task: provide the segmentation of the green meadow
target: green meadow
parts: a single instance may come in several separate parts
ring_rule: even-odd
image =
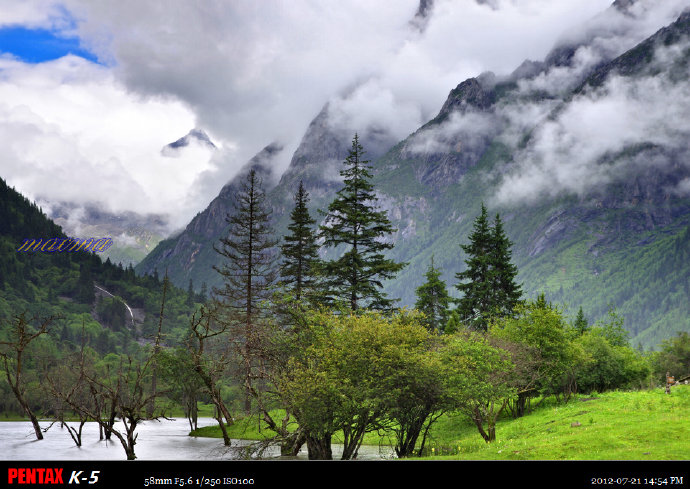
[[[473,423],[463,416],[450,414],[442,416],[432,428],[424,449],[424,456],[414,459],[423,460],[690,460],[690,384],[672,387],[671,395],[665,394],[662,388],[637,391],[616,391],[574,396],[566,403],[551,397],[540,402],[534,399],[531,412],[520,418],[504,416],[497,422],[497,440],[490,444],[484,442]],[[228,430],[232,438],[259,440],[270,438],[273,434],[256,416],[237,420]],[[369,433],[365,439],[364,444],[380,446],[393,444],[385,434]],[[191,436],[221,437],[218,426],[210,426],[191,432]],[[341,438],[336,434],[332,443],[338,443]]]

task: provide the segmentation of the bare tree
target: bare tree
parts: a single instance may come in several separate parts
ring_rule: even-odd
[[[84,354],[84,342],[78,358],[78,377],[68,385],[61,381],[59,373],[51,382],[53,396],[67,406],[81,418],[88,418],[96,421],[108,440],[113,435],[119,440],[126,454],[127,460],[136,460],[134,448],[138,437],[136,430],[141,421],[148,419],[157,419],[163,416],[148,411],[157,396],[164,395],[164,391],[152,392],[151,388],[153,367],[159,350],[154,347],[140,362],[129,356],[119,358],[118,364],[97,366],[90,357]],[[115,422],[115,418],[120,418],[124,428],[118,428]],[[156,346],[161,338],[156,337]]]
[[[230,440],[225,424],[231,424],[233,419],[226,406],[221,394],[221,384],[220,380],[228,370],[231,359],[230,344],[226,337],[228,330],[227,323],[216,321],[216,311],[203,306],[200,310],[192,316],[190,323],[191,334],[186,346],[191,358],[194,370],[201,380],[215,407],[215,417],[222,432],[225,446],[230,446]]]
[[[150,381],[152,359],[155,355],[151,353],[144,362],[137,362],[130,357],[120,358],[119,364],[114,372],[108,364],[104,369],[89,369],[84,361],[80,368],[80,377],[75,386],[85,383],[94,398],[101,400],[97,403],[90,400],[85,402],[84,398],[77,394],[81,390],[76,388],[66,391],[55,392],[74,412],[94,420],[108,433],[112,434],[120,441],[128,460],[136,459],[134,448],[138,437],[136,430],[139,422],[151,418],[146,411],[152,398],[163,393],[151,394],[147,385]],[[113,414],[121,419],[124,429],[118,428],[111,420]],[[114,409],[105,413],[97,407],[110,404]],[[156,419],[162,416],[152,416]]]
[[[30,320],[26,320],[26,311],[13,317],[9,341],[0,341],[0,357],[3,361],[6,378],[10,387],[21,407],[31,420],[37,439],[44,439],[38,420],[29,403],[26,396],[26,386],[22,375],[26,351],[29,344],[41,335],[48,333],[48,326],[54,321],[55,317],[42,318],[34,317]],[[29,324],[33,322],[39,323],[34,330]]]

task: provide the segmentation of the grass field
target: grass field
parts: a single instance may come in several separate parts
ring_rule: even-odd
[[[661,389],[638,391],[618,391],[574,397],[567,403],[557,403],[555,399],[549,398],[527,415],[517,419],[505,417],[497,422],[497,440],[491,444],[485,443],[472,423],[461,415],[446,415],[439,420],[430,433],[422,460],[669,460],[690,460],[690,385],[673,387],[670,397]],[[240,419],[229,428],[231,438],[262,439],[273,435],[257,418]],[[198,430],[192,435],[220,437],[220,428],[212,426]],[[390,440],[372,433],[365,440],[365,444],[374,445],[389,444]],[[338,443],[339,436],[335,436],[333,442]]]

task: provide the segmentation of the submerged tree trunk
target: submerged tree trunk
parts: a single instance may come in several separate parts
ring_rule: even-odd
[[[360,446],[361,446],[368,422],[369,418],[365,416],[358,424],[353,427],[348,427],[343,429],[344,438],[343,443],[343,452],[340,460],[345,460],[356,459]]]
[[[34,413],[30,411],[30,408],[28,411],[37,439],[42,441],[43,437],[40,426],[38,422],[37,418]]]
[[[332,460],[331,435],[329,434],[320,436],[319,437],[307,435],[306,439],[308,450],[308,456],[309,460]]]
[[[80,422],[78,429],[70,426],[65,423],[69,433],[78,448],[82,446],[82,435],[83,427],[86,421],[84,418]]]

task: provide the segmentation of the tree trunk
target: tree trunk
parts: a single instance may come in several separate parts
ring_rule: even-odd
[[[111,438],[112,433],[112,429],[115,423],[116,414],[115,407],[113,406],[111,414],[107,423],[105,427],[105,439],[109,441]]]
[[[66,424],[65,425],[67,428],[70,435],[75,443],[77,447],[81,447],[82,443],[82,433],[83,427],[86,421],[81,419],[78,430],[77,429]]]
[[[42,440],[44,438],[43,437],[40,426],[36,417],[32,411],[27,407],[26,409],[28,413],[32,423],[36,436],[38,440]]]
[[[216,418],[222,433],[225,447],[226,446],[230,446],[231,444],[229,436],[227,432],[226,425],[223,421],[223,417],[220,413]]]
[[[24,398],[21,393],[19,389],[11,380],[9,376],[9,370],[7,373],[8,382],[18,401],[21,407],[24,411],[29,417],[33,426],[37,440],[42,440],[43,438],[42,432],[39,424],[37,418],[31,409],[28,403]],[[19,377],[16,384],[19,385]]]
[[[300,430],[299,430],[281,442],[281,456],[297,456],[303,444],[306,442],[307,438],[305,434]]]
[[[477,415],[476,415],[471,418],[477,427],[478,430],[483,439],[489,444],[490,440],[489,436],[485,431],[483,425],[483,421],[481,417]]]
[[[331,435],[330,434],[317,437],[307,435],[306,439],[308,450],[308,456],[309,460],[332,460]]]

